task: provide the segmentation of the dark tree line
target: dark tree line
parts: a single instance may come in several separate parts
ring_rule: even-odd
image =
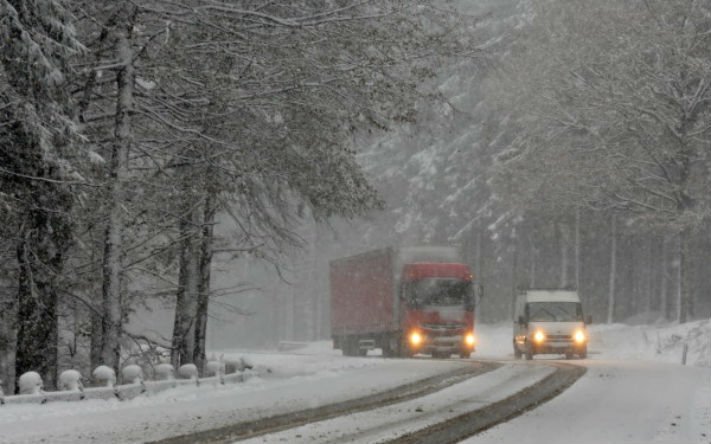
[[[150,340],[170,350],[173,364],[205,362],[205,338],[211,299],[210,272],[215,250],[276,261],[284,247],[301,243],[293,228],[306,206],[315,221],[337,216],[352,218],[383,205],[355,159],[354,134],[367,129],[383,130],[393,122],[409,120],[415,101],[426,94],[421,81],[433,77],[432,65],[469,50],[460,20],[443,3],[435,6],[428,2],[325,0],[286,2],[195,0],[163,1],[1,0],[0,5],[0,153],[1,258],[0,377],[11,392],[14,376],[29,370],[39,371],[51,388],[62,365],[90,367],[102,363],[118,369],[124,362],[129,343],[148,339],[124,329],[130,312],[148,298],[169,299],[176,308],[172,338]],[[238,228],[230,239],[217,239],[214,234],[217,214],[227,214]]]

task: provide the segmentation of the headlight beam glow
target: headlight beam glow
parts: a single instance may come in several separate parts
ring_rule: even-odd
[[[576,343],[584,343],[586,340],[587,339],[585,333],[581,330],[577,330],[574,335],[574,339]]]
[[[423,337],[420,333],[415,331],[410,334],[410,342],[413,346],[417,346],[421,345],[423,341]]]
[[[476,342],[476,338],[474,334],[472,333],[467,333],[465,337],[465,342],[468,346],[472,347],[474,346]]]

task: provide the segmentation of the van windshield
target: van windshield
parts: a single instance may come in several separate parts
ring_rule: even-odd
[[[473,299],[472,294],[472,282],[454,278],[426,278],[411,282],[407,286],[408,300],[416,306],[431,305],[443,306],[466,305],[470,305]]]
[[[574,302],[533,302],[526,305],[527,317],[529,321],[537,322],[569,322],[582,321],[583,319],[581,304]]]

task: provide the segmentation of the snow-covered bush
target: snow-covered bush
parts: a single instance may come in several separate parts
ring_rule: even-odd
[[[104,365],[100,365],[93,371],[92,375],[94,380],[97,384],[104,385],[109,387],[113,387],[116,383],[116,376],[115,371],[111,368]]]
[[[122,381],[124,384],[133,383],[140,383],[143,379],[143,371],[141,367],[135,364],[131,364],[124,367],[121,371]]]
[[[247,369],[252,369],[254,366],[250,361],[243,357],[239,358],[241,359],[235,360],[231,360],[225,361],[225,373],[228,374],[234,373],[241,372]]]
[[[162,363],[155,366],[154,370],[155,378],[158,380],[171,380],[175,378],[175,370],[172,364],[168,363]]]
[[[25,373],[20,376],[18,384],[19,384],[20,394],[39,394],[43,387],[43,382],[41,377],[38,373],[33,371],[30,371]]]
[[[197,368],[195,364],[183,364],[178,370],[178,374],[181,378],[186,379],[198,379],[198,372]]]
[[[66,391],[83,391],[83,386],[82,377],[79,371],[71,369],[62,372],[59,376],[58,386],[59,390]]]
[[[205,370],[205,376],[216,376],[225,374],[226,367],[225,362],[217,360],[211,360],[206,363]]]

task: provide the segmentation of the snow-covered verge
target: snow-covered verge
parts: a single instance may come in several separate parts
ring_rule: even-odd
[[[324,341],[290,353],[267,352],[224,351],[226,358],[244,356],[256,366],[261,366],[271,370],[253,377],[242,384],[183,386],[155,394],[147,393],[128,401],[94,399],[77,402],[56,402],[39,405],[34,404],[8,405],[0,407],[0,443],[24,443],[35,442],[70,443],[99,442],[113,443],[142,442],[193,432],[324,405],[364,396],[429,377],[465,365],[457,361],[435,361],[427,359],[401,360],[385,359],[375,356],[364,358],[347,358],[332,350],[329,342]]]
[[[24,394],[0,397],[0,404],[7,405],[32,403],[37,404],[43,404],[47,402],[60,401],[66,402],[99,399],[105,400],[115,398],[122,400],[129,400],[143,395],[150,396],[165,391],[185,386],[193,386],[241,383],[253,376],[259,374],[259,370],[255,371],[248,371],[190,380],[186,379],[178,380],[178,379],[155,381],[143,381],[115,386],[93,387],[81,390],[73,390],[50,392],[41,391],[35,394]]]
[[[686,365],[704,367],[711,367],[711,319],[678,324],[635,325],[615,324],[594,324],[589,327],[590,340],[589,351],[589,359],[642,360],[681,364],[685,346],[687,347]],[[483,324],[478,327],[477,332],[479,339],[477,358],[490,358],[494,359],[512,355],[512,325],[508,323]]]
[[[621,324],[603,325],[591,325],[591,350],[600,354],[602,358],[652,360],[673,363],[682,363],[684,348],[687,348],[686,364],[703,367],[711,367],[711,319],[680,324],[629,326]]]

